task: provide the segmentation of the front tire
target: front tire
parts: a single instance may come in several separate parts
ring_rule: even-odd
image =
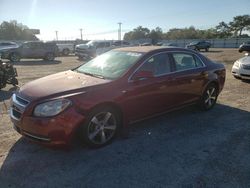
[[[104,146],[108,144],[114,139],[118,132],[121,124],[121,119],[119,115],[113,108],[107,107],[101,107],[93,110],[90,114],[85,124],[83,125],[82,130],[82,137],[85,143],[89,146],[95,148]]]
[[[18,84],[18,80],[15,78],[14,77],[11,81],[11,83],[13,86],[17,86]]]
[[[20,56],[18,53],[11,53],[9,59],[11,60],[9,61],[15,62],[19,62],[21,57]]]
[[[44,59],[49,61],[53,61],[55,58],[54,54],[52,53],[47,53],[45,58]]]
[[[69,49],[63,49],[62,53],[64,56],[68,56],[69,54]]]
[[[203,110],[209,110],[213,108],[216,103],[218,95],[218,87],[214,84],[209,84],[205,90],[202,96],[200,101],[200,105]]]
[[[239,80],[242,79],[238,76],[233,75],[234,77],[235,78]]]

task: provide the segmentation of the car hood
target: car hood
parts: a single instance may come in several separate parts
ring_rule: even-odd
[[[238,60],[241,64],[250,65],[250,56],[245,56],[247,57],[244,57]]]
[[[19,91],[20,95],[24,97],[29,100],[34,100],[42,98],[51,96],[55,97],[65,95],[73,94],[79,92],[85,92],[86,88],[92,86],[103,84],[110,82],[110,80],[106,80],[99,78],[97,78],[69,70],[70,71],[66,71],[51,75],[32,81],[28,83],[21,87]]]
[[[4,52],[10,50],[15,50],[19,48],[18,46],[12,47],[14,46],[10,47],[0,47],[0,52]]]

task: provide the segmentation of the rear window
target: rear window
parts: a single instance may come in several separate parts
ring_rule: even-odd
[[[185,70],[196,68],[202,67],[204,66],[200,59],[194,55],[185,53],[173,53],[172,55],[174,60],[176,71],[180,71]]]

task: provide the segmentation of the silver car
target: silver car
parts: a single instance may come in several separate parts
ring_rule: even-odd
[[[232,68],[232,73],[235,78],[240,79],[245,79],[250,80],[250,55],[248,52],[245,57],[242,58],[237,60],[234,64]]]

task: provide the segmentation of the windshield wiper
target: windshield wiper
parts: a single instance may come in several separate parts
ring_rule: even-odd
[[[90,73],[85,72],[81,72],[81,73],[91,76],[103,79],[104,79],[106,78],[101,75]]]

